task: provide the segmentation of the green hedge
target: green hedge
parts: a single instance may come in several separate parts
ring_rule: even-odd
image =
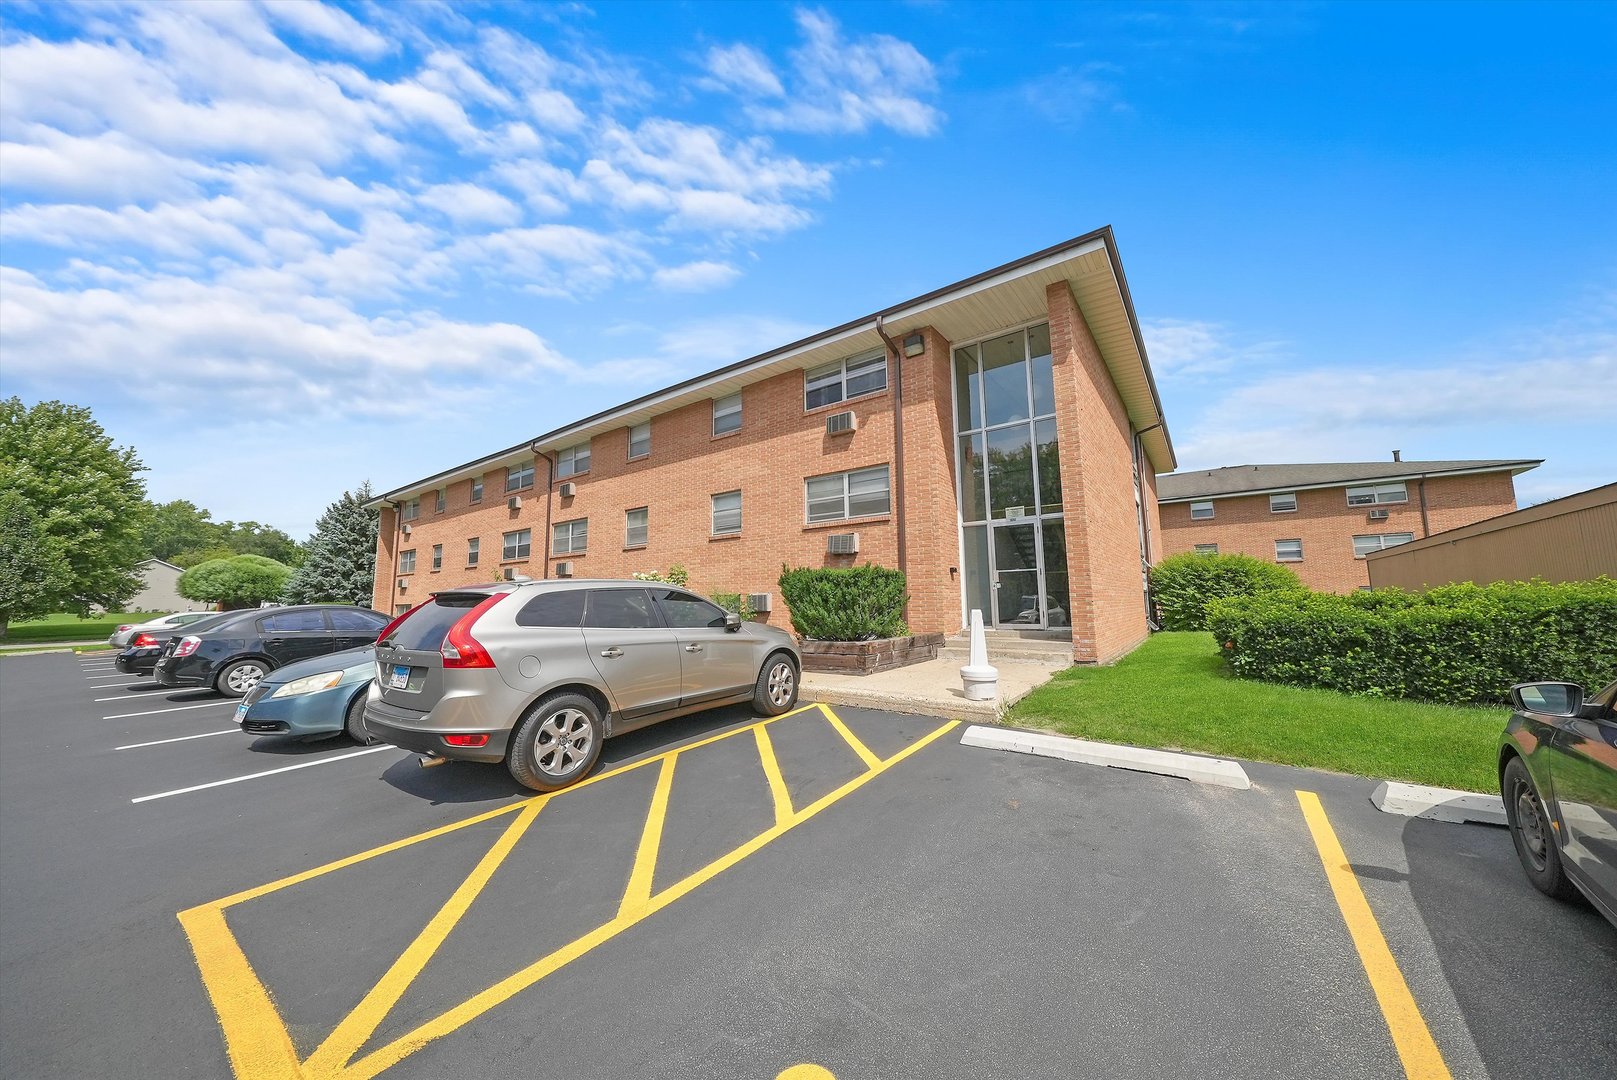
[[[1246,555],[1185,553],[1169,557],[1150,569],[1150,581],[1162,628],[1175,631],[1205,629],[1205,604],[1216,598],[1254,595],[1271,591],[1302,588],[1300,580],[1290,568]]]
[[[909,630],[903,620],[903,608],[907,599],[905,575],[901,572],[868,564],[851,568],[783,568],[779,583],[794,628],[802,638],[832,641],[852,641],[908,636]]]
[[[1556,584],[1541,582],[1448,585],[1419,594],[1390,589],[1341,595],[1296,591],[1216,600],[1208,605],[1208,627],[1215,635],[1231,668],[1240,676],[1355,693],[1456,703],[1504,702],[1512,682],[1565,679],[1595,690],[1617,677],[1617,579],[1603,577],[1594,581]]]

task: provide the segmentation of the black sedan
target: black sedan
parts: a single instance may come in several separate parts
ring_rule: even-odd
[[[198,629],[194,626],[165,643],[152,671],[160,684],[167,686],[210,686],[226,696],[243,697],[265,674],[287,663],[372,644],[389,617],[365,608],[337,605],[303,605],[266,609],[255,609],[228,613]]]
[[[129,642],[116,656],[114,663],[116,670],[128,674],[151,675],[168,642],[189,634],[198,633],[229,615],[211,614],[204,618],[188,623],[184,627],[167,630],[143,631],[134,635]]]
[[[1520,861],[1531,883],[1545,894],[1567,900],[1581,891],[1606,918],[1617,925],[1617,681],[1590,698],[1577,684],[1547,682],[1518,684],[1509,691],[1515,711],[1499,743],[1501,788],[1509,826]]]

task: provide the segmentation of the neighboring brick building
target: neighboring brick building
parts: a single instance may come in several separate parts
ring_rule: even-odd
[[[1366,554],[1515,510],[1514,475],[1539,466],[1542,460],[1401,461],[1395,456],[1391,462],[1247,465],[1158,477],[1164,555],[1198,550],[1246,554],[1292,566],[1307,587],[1341,593],[1369,586]]]
[[[659,391],[386,493],[373,503],[382,509],[374,605],[394,612],[441,589],[512,575],[611,578],[683,564],[702,592],[771,593],[770,623],[790,625],[776,583],[783,565],[844,566],[866,561],[905,570],[909,584],[908,622],[916,632],[957,632],[975,607],[990,625],[1071,634],[1075,660],[1102,663],[1124,654],[1147,635],[1143,569],[1158,552],[1155,474],[1175,467],[1172,449],[1111,229],[1105,228],[906,302]]]

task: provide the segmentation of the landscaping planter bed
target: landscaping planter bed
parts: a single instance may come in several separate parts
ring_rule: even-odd
[[[804,670],[809,672],[865,675],[935,659],[945,642],[942,632],[904,637],[847,642],[811,640],[802,640],[799,644]]]

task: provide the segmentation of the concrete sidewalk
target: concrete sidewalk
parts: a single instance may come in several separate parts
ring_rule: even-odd
[[[0,654],[24,654],[34,652],[45,652],[97,646],[107,646],[107,639],[103,638],[91,640],[52,642],[35,642],[0,645]]]
[[[999,701],[974,701],[965,699],[958,660],[939,659],[868,675],[858,675],[805,672],[800,683],[802,700],[951,718],[996,722],[1000,713],[1069,665],[1065,663],[1056,664],[1005,659],[993,662],[999,673]]]

